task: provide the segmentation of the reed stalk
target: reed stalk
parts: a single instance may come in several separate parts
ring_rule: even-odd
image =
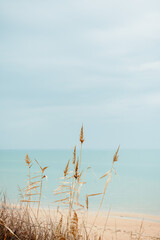
[[[31,166],[31,161],[28,155],[28,154],[27,152],[25,159],[25,161],[28,167],[29,171],[28,182],[29,196],[27,204],[27,208],[30,207],[31,195],[31,188],[30,190],[31,182],[31,171],[30,171],[32,164]],[[28,191],[27,192],[28,194]]]
[[[118,154],[120,146],[119,146],[116,152],[113,157],[112,166],[110,170],[108,171],[101,177],[99,178],[101,179],[108,176],[108,178],[106,180],[104,188],[102,195],[102,198],[97,212],[93,222],[90,229],[89,233],[88,237],[89,236],[93,228],[93,226],[94,226],[98,216],[103,203],[107,188],[110,181],[111,181],[112,173],[114,171],[116,175],[116,172],[114,168],[114,163],[118,161]]]
[[[43,179],[47,176],[44,175],[44,171],[49,167],[44,167],[43,169],[37,160],[35,160],[38,165],[39,166],[41,170],[40,185],[39,198],[38,202],[37,215],[37,220],[39,216],[39,213],[40,205],[42,194],[42,187]]]

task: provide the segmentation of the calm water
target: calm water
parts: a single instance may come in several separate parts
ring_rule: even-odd
[[[104,211],[110,209],[113,211],[132,212],[136,212],[156,215],[160,215],[160,150],[120,150],[119,155],[119,160],[116,164],[116,169],[118,176],[113,175],[112,180],[109,186],[103,206]],[[9,201],[14,202],[18,202],[20,198],[19,199],[18,185],[21,187],[25,187],[26,183],[26,175],[29,173],[24,161],[26,150],[0,150],[0,190],[7,193]],[[63,175],[63,171],[68,160],[72,158],[72,150],[28,150],[28,153],[32,160],[36,159],[40,162],[42,166],[48,166],[46,173],[48,180],[44,181],[42,205],[45,206],[55,206],[53,203],[56,199],[52,192],[57,188],[60,181],[59,178]],[[83,150],[82,158],[83,163],[81,168],[86,169],[89,165],[91,167],[86,178],[87,184],[83,186],[82,197],[85,197],[86,193],[90,194],[102,191],[104,186],[104,179],[100,180],[96,180],[105,173],[111,166],[114,152],[110,150],[106,151],[100,150]],[[100,201],[100,197],[93,197],[89,199],[90,209],[96,209]],[[33,166],[36,172],[36,163]]]

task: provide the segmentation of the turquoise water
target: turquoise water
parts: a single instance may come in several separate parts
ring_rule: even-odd
[[[103,210],[108,210],[109,208],[113,211],[144,213],[160,216],[160,150],[120,150],[119,155],[119,160],[115,165],[118,176],[113,174],[112,180],[107,191],[103,206]],[[20,198],[19,199],[18,184],[21,188],[26,186],[26,175],[29,173],[24,160],[26,154],[26,150],[0,150],[0,191],[7,193],[8,200],[11,202],[19,202]],[[48,166],[46,173],[48,180],[44,181],[43,190],[42,205],[45,206],[55,207],[54,201],[57,199],[53,194],[53,190],[55,190],[60,182],[59,178],[64,175],[62,174],[68,160],[73,158],[72,150],[28,150],[27,152],[32,160],[36,159],[40,162],[42,166]],[[112,164],[112,158],[115,151],[109,150],[84,150],[82,156],[82,169],[86,169],[89,165],[91,168],[86,176],[87,184],[83,185],[82,198],[82,204],[85,197],[86,193],[90,194],[103,191],[104,183],[105,179],[97,180],[100,177],[107,171],[109,170]],[[89,203],[90,210],[96,210],[100,201],[100,197],[91,197]],[[37,170],[35,163],[33,169]]]

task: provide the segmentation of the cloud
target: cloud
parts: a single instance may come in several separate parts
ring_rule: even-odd
[[[100,27],[96,29],[90,29],[86,35],[86,39],[95,46],[99,47],[100,51],[99,51],[101,56],[110,56],[108,57],[115,56],[120,57],[120,56],[124,57],[124,56],[128,57],[133,55],[135,59],[135,52],[138,57],[142,53],[143,49],[149,52],[151,47],[153,49],[151,42],[154,41],[155,43],[160,40],[160,27],[159,23],[160,21],[160,17],[159,13],[147,13],[141,16],[136,19],[129,19],[126,23],[119,26],[114,26],[111,28],[106,28],[104,29]],[[156,51],[156,45],[154,51]]]
[[[141,71],[139,72],[143,71],[141,72],[146,71],[160,71],[160,61],[156,61],[154,62],[150,62],[141,64],[137,66],[133,66],[129,67],[129,70],[134,71]]]

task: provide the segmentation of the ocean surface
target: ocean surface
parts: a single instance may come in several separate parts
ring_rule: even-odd
[[[115,164],[115,168],[118,175],[113,174],[112,179],[108,187],[103,204],[102,209],[107,211],[111,208],[111,211],[125,212],[142,213],[156,215],[160,216],[160,150],[124,150],[120,149],[119,154],[119,160]],[[53,195],[53,191],[59,186],[62,180],[59,178],[63,177],[63,172],[68,160],[72,160],[73,154],[73,150],[0,150],[0,193],[6,193],[9,202],[19,203],[20,199],[18,187],[22,188],[26,186],[27,182],[28,169],[25,163],[25,156],[27,152],[33,163],[32,170],[34,173],[38,170],[37,165],[34,160],[37,159],[42,166],[43,167],[48,166],[45,172],[47,176],[47,182],[45,178],[43,183],[42,206],[45,207],[51,207],[55,208],[55,202],[58,198]],[[102,192],[105,184],[105,178],[99,180],[99,178],[107,172],[111,168],[114,151],[112,150],[84,150],[82,153],[82,169],[85,171],[90,166],[85,179],[86,184],[83,185],[80,200],[82,204],[85,204],[85,200],[86,194],[92,194]],[[96,210],[100,204],[101,196],[89,197],[89,209]]]

